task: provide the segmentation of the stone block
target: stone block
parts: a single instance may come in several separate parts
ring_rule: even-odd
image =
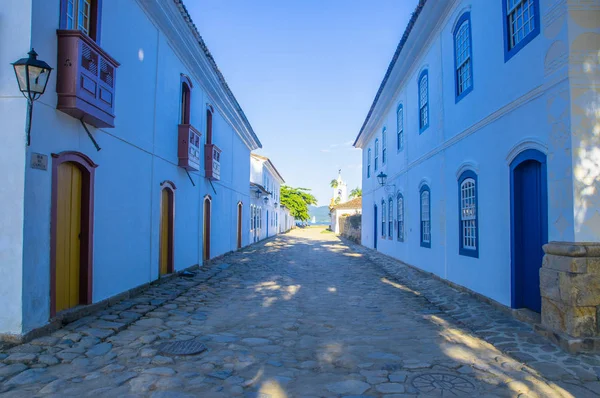
[[[559,288],[562,302],[572,306],[591,307],[600,305],[600,274],[585,274],[559,273]]]
[[[565,306],[561,303],[542,296],[542,308],[541,312],[542,324],[543,325],[552,330],[561,331],[566,331],[565,316],[566,310]]]
[[[564,319],[565,321],[566,331],[570,336],[577,337],[594,337],[598,335],[597,330],[597,319],[596,317],[597,311],[596,307],[568,307]]]
[[[560,301],[561,297],[559,287],[559,274],[560,272],[553,269],[541,268],[540,271],[540,292],[542,297],[545,297],[554,301]]]
[[[587,258],[583,257],[571,257],[554,255],[550,254],[546,254],[543,259],[542,266],[543,269],[550,269],[558,271],[574,273],[586,273],[588,266]]]
[[[587,265],[588,273],[593,274],[600,274],[600,257],[588,257],[587,260]]]

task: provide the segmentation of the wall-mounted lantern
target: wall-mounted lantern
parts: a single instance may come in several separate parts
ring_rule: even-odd
[[[258,188],[255,192],[256,197],[257,199],[260,198],[261,192],[260,188],[259,190]]]
[[[20,59],[12,63],[19,86],[19,89],[28,101],[28,115],[26,132],[27,138],[27,145],[30,146],[30,137],[33,102],[39,98],[45,91],[52,68],[46,62],[37,59],[37,53],[33,49],[28,53],[29,57]]]
[[[387,175],[382,172],[381,172],[377,175],[377,179],[379,183],[381,186],[385,186],[387,181]]]
[[[264,203],[267,204],[268,204],[269,200],[269,196],[265,196],[263,199]]]

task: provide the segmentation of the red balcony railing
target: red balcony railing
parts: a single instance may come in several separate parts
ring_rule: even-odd
[[[200,169],[201,152],[200,147],[200,142],[201,133],[189,124],[180,124],[178,127],[178,139],[179,137],[178,152],[179,166],[187,170],[199,171]]]
[[[57,109],[98,128],[114,127],[115,109],[116,73],[119,64],[103,50],[94,41],[81,31],[75,30],[57,30],[58,42],[57,89],[58,100]]]
[[[221,150],[216,145],[212,144],[205,144],[205,177],[210,180],[220,180],[220,160]]]

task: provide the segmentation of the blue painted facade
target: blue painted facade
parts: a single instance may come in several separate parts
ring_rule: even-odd
[[[600,174],[594,148],[600,146],[600,136],[593,132],[600,121],[588,111],[598,109],[598,93],[590,88],[598,78],[599,27],[587,23],[584,7],[527,0],[535,11],[531,32],[508,51],[507,1],[450,0],[446,1],[421,1],[397,50],[354,145],[363,150],[363,217],[362,244],[515,308],[536,306],[523,303],[515,284],[523,282],[539,294],[539,281],[520,277],[518,256],[523,256],[522,250],[514,244],[513,231],[519,221],[510,216],[514,205],[512,162],[533,150],[548,159],[540,164],[540,187],[526,191],[527,196],[539,195],[540,213],[536,232],[541,236],[534,249],[525,247],[538,270],[541,265],[541,244],[547,241],[600,241]],[[383,126],[398,125],[398,110],[402,107],[402,149],[388,154],[387,161],[377,173],[367,174],[367,154],[378,144]],[[392,192],[403,197],[403,237],[398,239],[399,221],[396,209],[393,239],[382,235],[376,209]],[[457,59],[457,33],[467,20],[471,85],[459,93]],[[421,192],[429,188],[431,243],[423,242]],[[428,123],[421,123],[420,79],[427,75]],[[476,186],[468,193],[461,193],[461,183],[470,177]],[[387,187],[380,187],[376,177],[380,171],[387,175]],[[474,224],[475,232],[463,239],[474,231],[462,228]],[[475,195],[464,199],[460,195]]]
[[[159,255],[161,184],[169,180],[174,186],[173,269],[177,271],[203,263],[204,198],[212,197],[210,259],[238,248],[238,203],[242,204],[242,247],[250,243],[248,221],[250,212],[249,180],[251,151],[260,147],[258,139],[209,55],[195,28],[187,20],[186,12],[179,0],[138,2],[134,0],[102,1],[101,48],[121,64],[117,71],[114,128],[87,127],[103,149],[97,152],[78,119],[57,110],[56,69],[52,74],[45,93],[35,104],[31,147],[25,145],[26,102],[19,92],[10,62],[22,57],[34,46],[41,58],[56,68],[60,0],[7,0],[0,11],[0,19],[20,21],[19,26],[3,25],[0,29],[0,119],[6,122],[3,134],[6,144],[0,148],[3,171],[15,180],[0,189],[0,200],[7,205],[0,210],[0,297],[4,310],[0,316],[0,334],[19,335],[48,323],[51,317],[50,299],[52,155],[67,151],[83,153],[99,166],[95,170],[92,304],[159,278]],[[190,122],[201,134],[200,170],[187,172],[178,165],[178,127],[182,112],[181,75],[187,75],[193,86],[191,93]],[[220,161],[220,180],[210,182],[205,176],[204,147],[207,137],[207,107],[214,109],[212,120],[212,142],[222,150]],[[47,155],[48,170],[30,168],[33,154]],[[16,32],[25,40],[11,40]]]

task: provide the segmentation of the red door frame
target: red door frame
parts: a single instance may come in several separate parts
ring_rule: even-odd
[[[82,190],[80,256],[80,304],[92,304],[93,270],[93,237],[94,215],[94,185],[96,164],[85,154],[74,151],[65,151],[57,154],[52,153],[52,182],[51,205],[50,244],[50,317],[53,318],[56,314],[56,255],[57,233],[58,180],[58,168],[62,163],[70,162],[76,165],[82,172]]]

